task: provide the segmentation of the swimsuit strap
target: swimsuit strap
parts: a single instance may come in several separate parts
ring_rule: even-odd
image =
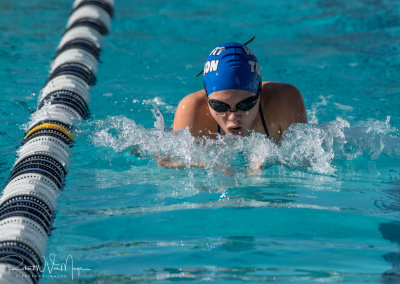
[[[259,105],[259,110],[261,119],[264,129],[265,133],[267,136],[268,138],[269,134],[266,124],[262,110],[261,106],[261,102]]]

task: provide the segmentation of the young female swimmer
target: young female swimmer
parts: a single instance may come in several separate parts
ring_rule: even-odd
[[[189,128],[191,135],[198,137],[216,138],[217,133],[239,135],[244,136],[248,135],[253,131],[264,134],[275,139],[279,139],[284,131],[293,123],[307,123],[306,111],[301,94],[294,86],[285,83],[263,82],[261,76],[257,59],[253,52],[247,46],[237,43],[228,43],[216,47],[207,58],[204,68],[204,89],[188,95],[182,99],[176,110],[173,126],[174,130]],[[185,166],[178,163],[171,162],[168,158],[157,158],[160,167],[176,167]]]

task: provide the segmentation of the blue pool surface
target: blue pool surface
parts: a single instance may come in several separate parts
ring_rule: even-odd
[[[399,115],[400,103],[400,1],[394,0],[328,1],[324,0],[170,1],[117,0],[110,34],[103,43],[97,83],[91,90],[91,119],[77,123],[76,143],[72,151],[72,162],[65,188],[58,200],[57,215],[45,258],[48,263],[71,261],[78,270],[56,271],[47,265],[41,283],[139,283],[186,281],[192,283],[207,281],[223,283],[253,282],[304,283],[400,283],[400,119]],[[281,143],[277,144],[258,134],[238,139],[227,137],[201,145],[184,132],[179,136],[172,136],[170,131],[176,106],[185,95],[202,88],[202,78],[195,78],[209,52],[219,44],[232,41],[245,42],[253,36],[257,37],[249,46],[257,55],[264,80],[291,83],[301,90],[310,124],[293,126],[287,130]],[[63,34],[73,1],[59,0],[2,0],[0,4],[0,82],[2,94],[0,98],[0,142],[2,158],[0,162],[0,185],[5,185],[31,115],[36,110],[38,94],[46,79],[55,50]],[[206,168],[163,169],[158,167],[154,156],[167,154],[188,165],[196,161],[206,161]],[[165,131],[154,126],[153,105],[159,109],[165,120]],[[271,166],[260,173],[252,173],[249,165],[254,162],[264,162]],[[131,145],[136,145],[137,156],[131,154]]]

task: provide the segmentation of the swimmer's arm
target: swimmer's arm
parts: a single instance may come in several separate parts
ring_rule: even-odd
[[[188,165],[184,163],[181,163],[172,161],[170,157],[169,156],[165,157],[161,157],[157,156],[155,157],[159,167],[168,168],[181,168],[188,167]],[[192,163],[191,162],[190,167],[196,167],[203,168],[205,167],[205,163],[199,162],[201,163]]]
[[[172,159],[168,156],[160,157],[162,156],[155,156],[155,158],[157,162],[159,167],[168,168],[181,168],[188,167],[189,165],[182,163],[172,161]],[[140,157],[139,149],[138,145],[134,145],[131,149],[130,153],[135,156]],[[197,167],[202,168],[206,167],[204,162],[200,162],[198,163],[192,163],[191,162],[190,167]]]
[[[260,173],[264,170],[268,169],[273,166],[277,165],[281,165],[280,161],[266,161],[264,162],[250,162],[247,172],[248,177],[249,176],[252,176]]]

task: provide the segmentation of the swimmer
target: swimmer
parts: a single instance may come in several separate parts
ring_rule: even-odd
[[[279,140],[286,129],[294,123],[307,123],[306,112],[302,96],[298,89],[289,84],[267,81],[262,81],[258,61],[254,53],[245,45],[237,43],[228,43],[215,47],[207,58],[204,67],[204,89],[188,95],[181,100],[176,111],[173,124],[173,130],[180,130],[188,128],[192,136],[215,139],[218,134],[223,135],[227,134],[245,136],[255,132],[261,133],[275,140]],[[183,164],[171,161],[169,157],[156,157],[159,166],[174,168],[187,166]],[[204,167],[204,163],[190,166]],[[262,164],[252,167],[256,169],[262,168]]]
[[[302,97],[298,89],[289,84],[266,81],[262,82],[261,74],[256,56],[247,46],[237,43],[228,43],[216,47],[207,58],[204,67],[204,89],[188,95],[181,100],[176,111],[173,124],[173,130],[188,128],[192,136],[199,137],[216,138],[217,134],[229,134],[246,136],[253,132],[258,132],[275,139],[279,139],[287,128],[293,123],[307,123],[306,111]]]

